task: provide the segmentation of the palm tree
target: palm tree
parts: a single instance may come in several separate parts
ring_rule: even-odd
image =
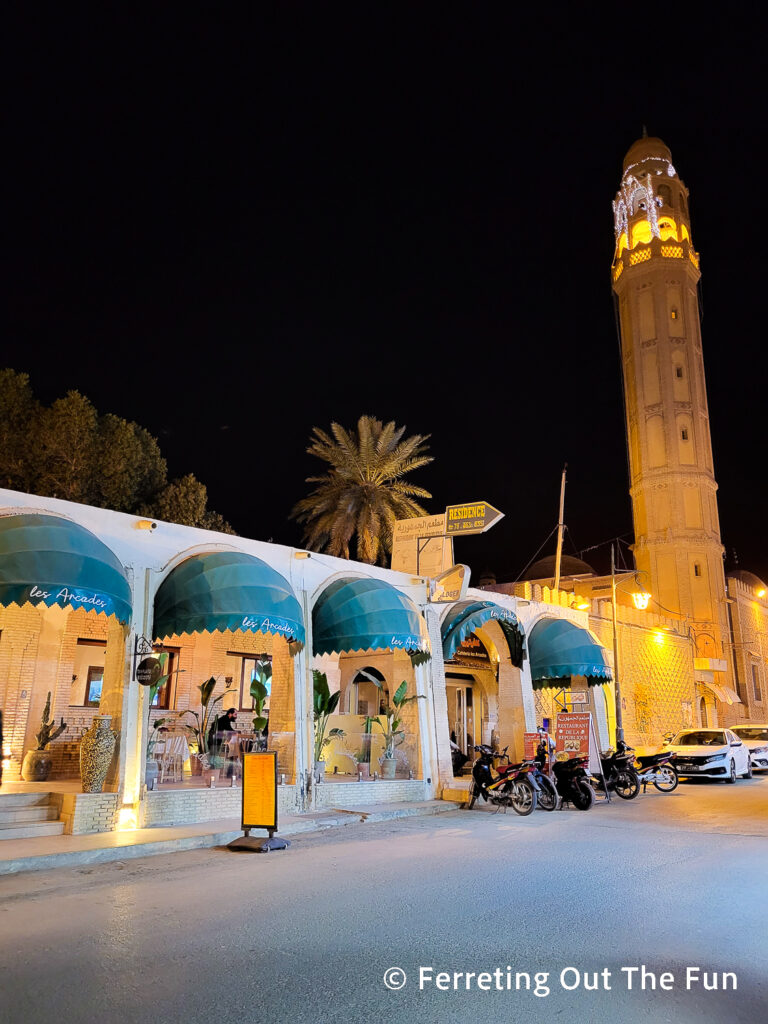
[[[391,551],[393,523],[397,520],[428,514],[413,497],[431,498],[425,489],[403,481],[406,474],[434,460],[426,454],[428,435],[414,435],[403,439],[406,427],[396,428],[394,421],[384,424],[378,419],[365,415],[359,418],[356,430],[348,431],[337,423],[330,424],[332,436],[315,426],[307,452],[329,464],[330,468],[325,475],[309,477],[306,482],[318,485],[308,496],[297,503],[291,513],[292,517],[305,524],[304,542],[308,547],[349,559],[352,535],[357,534],[357,559],[371,564],[385,564],[387,554]]]

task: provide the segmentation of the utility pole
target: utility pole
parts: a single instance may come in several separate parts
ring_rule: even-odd
[[[560,579],[563,537],[565,525],[564,522],[564,501],[566,478],[567,462],[562,471],[558,525],[558,535],[556,553],[554,587],[555,593],[559,589]]]
[[[611,577],[613,641],[614,667],[615,716],[616,743],[624,742],[624,735],[619,675],[618,652],[617,610],[616,591],[614,543],[611,543]]]

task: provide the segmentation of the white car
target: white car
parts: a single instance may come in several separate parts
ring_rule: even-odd
[[[669,742],[664,745],[664,749],[675,753],[674,765],[680,777],[698,777],[720,779],[730,783],[735,783],[737,776],[752,778],[752,765],[748,749],[742,740],[729,729],[691,729],[681,731]]]
[[[754,723],[748,723],[743,725],[735,726],[731,730],[736,736],[742,740],[749,751],[753,770],[768,770],[768,724]]]

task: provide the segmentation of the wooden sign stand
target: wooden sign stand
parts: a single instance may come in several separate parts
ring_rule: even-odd
[[[242,755],[242,801],[241,824],[244,834],[228,844],[229,850],[263,853],[289,848],[290,844],[288,840],[276,837],[278,815],[277,808],[277,751],[246,753]],[[267,839],[250,836],[251,829],[265,829],[268,833]]]

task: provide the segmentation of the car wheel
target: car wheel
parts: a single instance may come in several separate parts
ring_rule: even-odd
[[[730,771],[729,776],[725,779],[726,783],[731,784],[735,784],[737,778],[735,762],[732,758],[730,764]]]
[[[752,764],[751,757],[748,756],[747,765],[747,770],[743,773],[742,778],[747,779],[752,779],[753,775],[753,769]]]

